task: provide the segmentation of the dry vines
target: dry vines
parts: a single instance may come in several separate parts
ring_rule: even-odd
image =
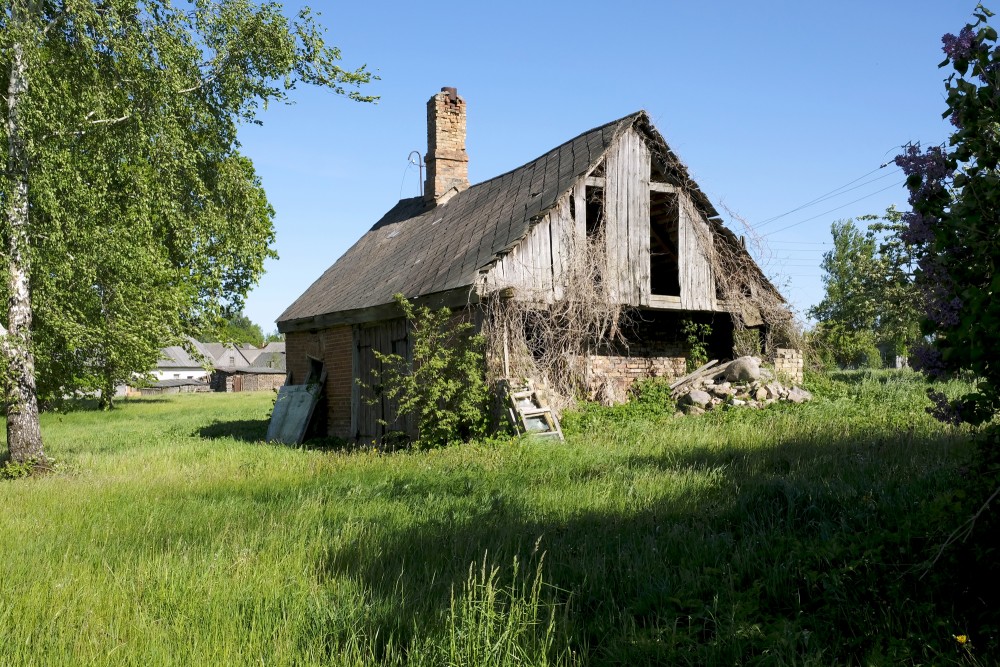
[[[609,268],[605,231],[601,222],[589,223],[586,238],[563,237],[563,254],[555,299],[550,291],[507,288],[481,295],[484,321],[489,378],[534,378],[547,384],[551,406],[559,410],[580,397],[592,398],[589,374],[590,355],[628,343],[622,334],[628,314],[602,274]],[[728,304],[734,327],[734,356],[753,355],[782,346],[799,347],[801,336],[785,301],[751,258],[741,239],[717,222],[694,224],[701,249],[712,269],[718,299]],[[682,198],[697,191],[675,156],[656,156],[669,179],[679,184]],[[761,241],[746,223],[736,215],[756,243]],[[756,333],[763,330],[763,340]]]
[[[533,378],[544,381],[549,391],[549,403],[559,411],[580,397],[588,397],[588,359],[595,350],[624,340],[621,331],[626,315],[622,306],[615,303],[602,274],[607,265],[606,242],[602,231],[579,240],[564,238],[564,259],[559,299],[552,299],[550,293],[518,291],[515,299],[512,289],[495,291],[485,299],[484,329],[490,378]]]

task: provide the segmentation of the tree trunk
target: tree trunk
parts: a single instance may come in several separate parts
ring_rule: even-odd
[[[114,409],[114,401],[116,384],[110,371],[106,371],[102,380],[101,395],[99,406],[101,410],[109,411]]]
[[[30,271],[29,243],[28,158],[22,117],[24,96],[28,89],[27,65],[24,44],[18,40],[13,46],[7,100],[8,169],[11,185],[5,213],[9,227],[8,246],[8,281],[9,291],[8,314],[8,335],[3,348],[9,363],[8,379],[7,430],[8,454],[16,462],[45,459],[40,428],[31,338],[32,312],[29,281]],[[29,16],[24,0],[15,0],[12,4],[11,22],[14,29],[26,27]]]

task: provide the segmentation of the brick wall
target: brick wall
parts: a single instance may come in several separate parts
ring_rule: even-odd
[[[627,399],[628,391],[636,380],[647,378],[660,377],[672,380],[683,376],[686,371],[686,360],[684,349],[679,345],[667,343],[631,344],[627,350],[605,350],[589,357],[589,390],[594,397],[602,396],[621,402]]]
[[[454,88],[444,88],[441,92],[433,96],[427,103],[428,135],[428,147],[425,159],[427,171],[424,194],[426,199],[433,200],[441,196],[454,187],[461,191],[469,188],[468,173],[468,157],[465,146],[466,136],[466,108],[464,99],[459,96]]]
[[[774,358],[775,371],[778,378],[797,385],[803,383],[803,373],[804,361],[802,352],[798,350],[786,348],[776,348]]]
[[[328,435],[352,439],[355,434],[351,432],[351,397],[353,386],[352,366],[353,362],[352,329],[350,325],[343,325],[314,332],[294,332],[286,334],[286,363],[294,384],[302,384],[307,377],[310,369],[309,356],[323,361],[327,376],[324,399],[318,407],[324,412],[325,430]]]

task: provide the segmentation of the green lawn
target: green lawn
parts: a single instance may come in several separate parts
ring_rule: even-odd
[[[299,449],[261,443],[273,394],[188,395],[126,402],[112,414],[83,411],[42,416],[48,454],[59,462],[55,475],[0,483],[0,664],[197,665],[242,664],[477,664],[741,664],[786,665],[959,663],[970,656],[951,636],[968,633],[976,650],[985,645],[963,616],[920,580],[920,566],[946,534],[948,503],[972,452],[965,432],[938,424],[925,414],[924,382],[913,373],[854,373],[821,383],[818,399],[809,404],[675,418],[625,410],[592,411],[566,419],[566,443],[505,439],[435,451],[383,454]]]

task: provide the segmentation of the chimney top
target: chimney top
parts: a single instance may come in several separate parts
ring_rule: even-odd
[[[429,202],[443,203],[449,197],[468,188],[468,156],[465,149],[466,125],[465,101],[459,96],[455,87],[442,87],[440,92],[431,97],[427,104],[428,134],[428,147],[425,159],[427,171],[424,198]]]

